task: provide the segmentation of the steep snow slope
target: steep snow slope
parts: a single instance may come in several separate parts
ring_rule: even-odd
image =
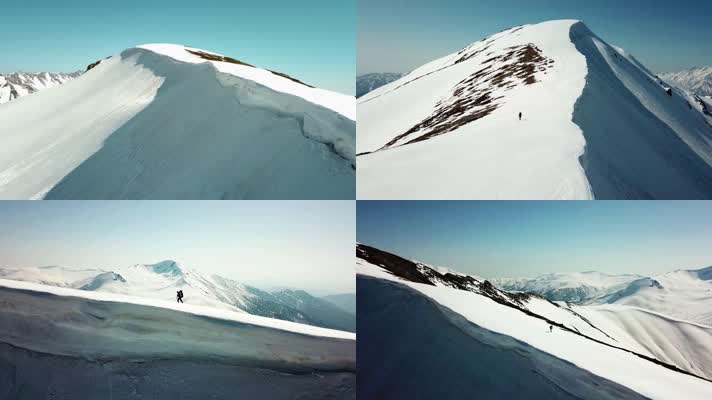
[[[29,73],[19,72],[7,75],[0,74],[0,104],[6,103],[25,95],[59,85],[80,76],[82,72],[78,71],[73,73],[49,73],[45,72],[39,73]]]
[[[123,294],[143,298],[165,301],[175,301],[176,291],[182,290],[185,296],[184,300],[186,304],[205,306],[237,312],[247,312],[251,314],[342,330],[355,331],[355,320],[353,316],[324,300],[314,297],[303,291],[286,291],[270,293],[215,274],[203,274],[192,268],[168,260],[153,264],[140,264],[110,270],[92,269],[79,270],[60,266],[33,268],[9,269],[0,269],[0,278],[96,292]]]
[[[673,84],[681,87],[701,96],[712,96],[712,66],[701,66],[682,71],[658,74],[662,79]]]
[[[618,340],[576,311],[581,307],[573,309],[522,293],[509,293],[498,290],[486,281],[474,283],[469,289],[461,287],[452,277],[440,276],[450,282],[449,287],[429,281],[426,274],[418,273],[419,268],[411,261],[360,244],[357,250],[357,269],[359,280],[357,299],[361,297],[361,278],[367,277],[396,282],[415,290],[419,295],[452,312],[454,316],[474,325],[467,328],[478,342],[483,335],[503,334],[516,342],[520,341],[548,355],[570,362],[568,370],[552,374],[567,381],[566,390],[576,389],[584,393],[578,398],[599,398],[585,393],[590,376],[581,382],[561,377],[576,373],[576,368],[587,370],[602,380],[609,380],[652,399],[705,398],[712,394],[712,383],[696,376],[689,364],[681,365],[670,364],[651,355],[639,344],[629,346],[624,340]],[[694,338],[703,342],[690,341],[692,336],[678,344],[675,337],[660,337],[656,340],[669,345],[663,352],[672,359],[681,344],[689,349],[709,347],[712,336],[707,332]],[[526,363],[537,363],[542,354],[526,350]],[[553,382],[551,378],[538,382],[528,382],[536,386],[533,390],[540,391]],[[501,385],[498,389],[505,393],[511,380],[489,381]],[[693,361],[695,368],[703,367],[709,359],[705,356]],[[500,342],[500,352],[512,348]],[[477,359],[478,353],[466,355],[470,359]],[[399,337],[408,336],[408,332],[396,332]],[[555,328],[551,334],[548,329],[551,323]],[[361,327],[361,306],[358,320]],[[424,389],[433,383],[424,382]],[[507,364],[510,369],[520,366]],[[485,351],[483,358],[490,359]]]
[[[505,399],[643,399],[644,397],[621,385],[603,378],[523,342],[476,325],[410,287],[390,281],[359,275],[357,279],[359,339],[358,354],[358,395],[367,398],[412,399],[417,398],[460,399],[464,398]]]
[[[146,199],[229,198],[257,199],[354,198],[355,121],[348,105],[354,98],[311,87],[288,76],[247,65],[237,60],[196,49],[170,45],[148,45],[127,50],[102,62],[76,79],[55,89],[17,100],[0,108],[0,119],[4,122],[0,135],[4,144],[0,151],[0,198]]]
[[[356,98],[360,97],[384,85],[394,81],[402,77],[404,75],[400,73],[370,73],[362,75],[356,77]]]
[[[668,95],[664,86],[631,56],[606,44],[579,21],[563,20],[513,28],[493,35],[452,54],[424,65],[398,80],[373,91],[358,100],[359,135],[358,140],[358,198],[466,199],[470,198],[509,199],[672,198],[708,198],[712,196],[712,125],[708,124],[703,113],[688,102],[688,93],[675,89]]]
[[[1,394],[14,398],[123,398],[168,398],[173,393],[205,397],[226,398],[245,396],[288,398],[300,393],[307,398],[320,398],[342,392],[348,397],[355,398],[355,335],[213,308],[142,299],[121,295],[81,291],[35,284],[0,280],[0,336]],[[72,385],[66,385],[66,377],[72,377]]]
[[[708,379],[712,379],[712,349],[709,345],[712,341],[712,327],[676,320],[668,316],[637,308],[615,305],[603,305],[599,306],[572,306],[573,310],[583,316],[594,325],[614,337],[617,344],[640,353],[649,355],[667,363],[675,365]]]
[[[535,293],[543,296],[550,300],[580,303],[586,302],[603,295],[609,294],[622,289],[635,280],[642,278],[642,276],[628,274],[614,275],[591,271],[586,272],[546,274],[535,278],[500,278],[492,279],[493,283],[502,289]]]

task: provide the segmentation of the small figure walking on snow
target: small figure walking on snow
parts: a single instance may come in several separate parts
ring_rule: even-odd
[[[178,290],[180,291],[177,291],[177,302],[183,303],[183,294],[182,290]]]
[[[519,112],[519,119],[521,122],[522,116],[522,112]]]
[[[549,328],[550,328],[550,333],[554,332],[553,331],[553,327],[551,324]]]

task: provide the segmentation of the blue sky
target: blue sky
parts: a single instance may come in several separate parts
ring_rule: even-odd
[[[354,278],[355,206],[353,201],[61,201],[51,202],[3,201],[0,205],[0,267],[15,268],[57,265],[76,267],[112,267],[151,263],[171,259],[205,272],[218,274],[264,287],[297,287],[320,293],[354,292]]]
[[[315,86],[350,94],[354,94],[355,55],[355,2],[319,0],[297,1],[279,0],[263,1],[207,0],[200,1],[178,0],[141,0],[107,1],[63,0],[3,1],[1,9],[3,33],[0,42],[0,73],[23,71],[52,71],[69,72],[85,68],[90,63],[136,45],[148,43],[172,43],[183,44],[218,52],[260,66],[286,73]]]
[[[441,201],[359,201],[357,207],[357,241],[434,265],[445,266],[486,278],[532,276],[555,272],[596,271],[615,273],[653,274],[679,269],[694,269],[712,265],[712,202],[658,201],[605,201],[583,202],[545,201]]]
[[[406,72],[433,59],[446,55],[495,32],[512,26],[558,19],[582,19],[592,31],[611,44],[625,48],[650,69],[656,72],[668,72],[703,65],[712,65],[712,46],[709,41],[712,36],[712,0],[599,0],[593,1],[551,0],[500,0],[494,1],[472,0],[357,0],[357,30],[358,74],[373,72]]]

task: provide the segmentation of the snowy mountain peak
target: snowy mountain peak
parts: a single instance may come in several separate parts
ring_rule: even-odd
[[[511,28],[491,35],[460,50],[420,66],[401,78],[372,91],[358,99],[359,126],[357,139],[359,199],[637,199],[709,198],[712,194],[712,108],[704,99],[661,81],[627,51],[610,45],[592,32],[582,21],[558,20]]]
[[[158,263],[144,265],[149,269],[154,272],[160,274],[175,276],[183,275],[183,269],[176,261],[170,260],[165,260]]]

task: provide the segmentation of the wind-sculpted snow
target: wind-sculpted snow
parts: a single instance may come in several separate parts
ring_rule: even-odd
[[[105,60],[79,78],[54,90],[16,101],[0,109],[4,126],[0,132],[4,145],[0,152],[0,198],[95,199],[345,199],[355,197],[355,120],[313,101],[324,91],[308,87],[266,70],[223,62],[207,61],[189,53],[181,47],[189,61],[142,48],[134,48]],[[231,68],[248,68],[250,73],[235,72]],[[294,94],[294,85],[301,88]]]
[[[357,279],[357,293],[359,336],[358,357],[359,362],[358,387],[360,397],[398,399],[427,398],[450,399],[474,398],[493,399],[497,398],[562,399],[644,399],[645,397],[619,384],[596,375],[521,341],[474,324],[455,312],[413,289],[401,284],[359,275]]]
[[[641,317],[633,311],[631,318],[623,314],[631,308],[619,306],[606,306],[620,312],[620,321],[630,322],[622,328],[615,323],[603,322],[596,307],[579,307],[567,304],[554,303],[536,295],[500,291],[483,279],[471,287],[459,288],[453,285],[414,280],[423,278],[425,266],[364,245],[358,245],[357,250],[357,270],[359,282],[363,277],[396,282],[418,292],[429,300],[480,327],[521,341],[549,355],[568,361],[575,367],[586,370],[601,378],[610,380],[649,398],[660,399],[705,399],[712,395],[712,382],[705,377],[710,375],[710,353],[700,348],[709,348],[712,343],[712,331],[708,328],[664,317]],[[360,335],[365,335],[361,327],[364,323],[359,320]],[[578,387],[579,383],[569,383],[569,387]],[[403,357],[403,351],[398,352],[394,357]],[[357,287],[357,298],[361,297],[360,287]],[[395,335],[402,336],[406,333],[396,331]],[[468,359],[477,359],[477,355],[470,355]],[[644,326],[632,330],[638,323]],[[359,307],[359,319],[363,310]],[[424,391],[429,388],[425,382]]]
[[[589,68],[584,91],[576,103],[573,119],[581,128],[586,139],[586,149],[581,161],[596,199],[700,199],[712,197],[712,129],[697,110],[690,108],[682,92],[673,89],[671,97],[660,84],[630,56],[626,56],[604,42],[579,23],[571,28],[571,40],[585,57]]]
[[[41,398],[45,385],[36,385],[40,378],[47,386],[69,391],[64,398],[92,398],[91,393],[99,391],[105,399],[113,393],[122,393],[135,386],[152,398],[162,398],[175,390],[167,387],[174,385],[191,392],[213,393],[217,388],[195,386],[211,382],[210,376],[215,374],[214,382],[223,384],[220,398],[241,393],[267,398],[271,392],[278,398],[291,398],[288,389],[292,385],[309,398],[324,398],[341,393],[348,398],[355,398],[355,335],[347,333],[221,310],[173,303],[142,300],[126,296],[103,294],[0,280],[0,370],[15,373],[0,372],[3,384],[1,389],[15,398]],[[62,379],[73,375],[63,369],[70,366],[73,371],[81,370],[71,388],[61,384]],[[38,386],[35,390],[22,389],[28,382]],[[254,383],[242,385],[251,375],[256,377]],[[188,379],[179,378],[184,372],[192,376]],[[156,397],[149,395],[152,383]],[[35,371],[47,371],[43,378]],[[155,388],[167,388],[164,394]],[[135,393],[126,398],[141,397]]]

